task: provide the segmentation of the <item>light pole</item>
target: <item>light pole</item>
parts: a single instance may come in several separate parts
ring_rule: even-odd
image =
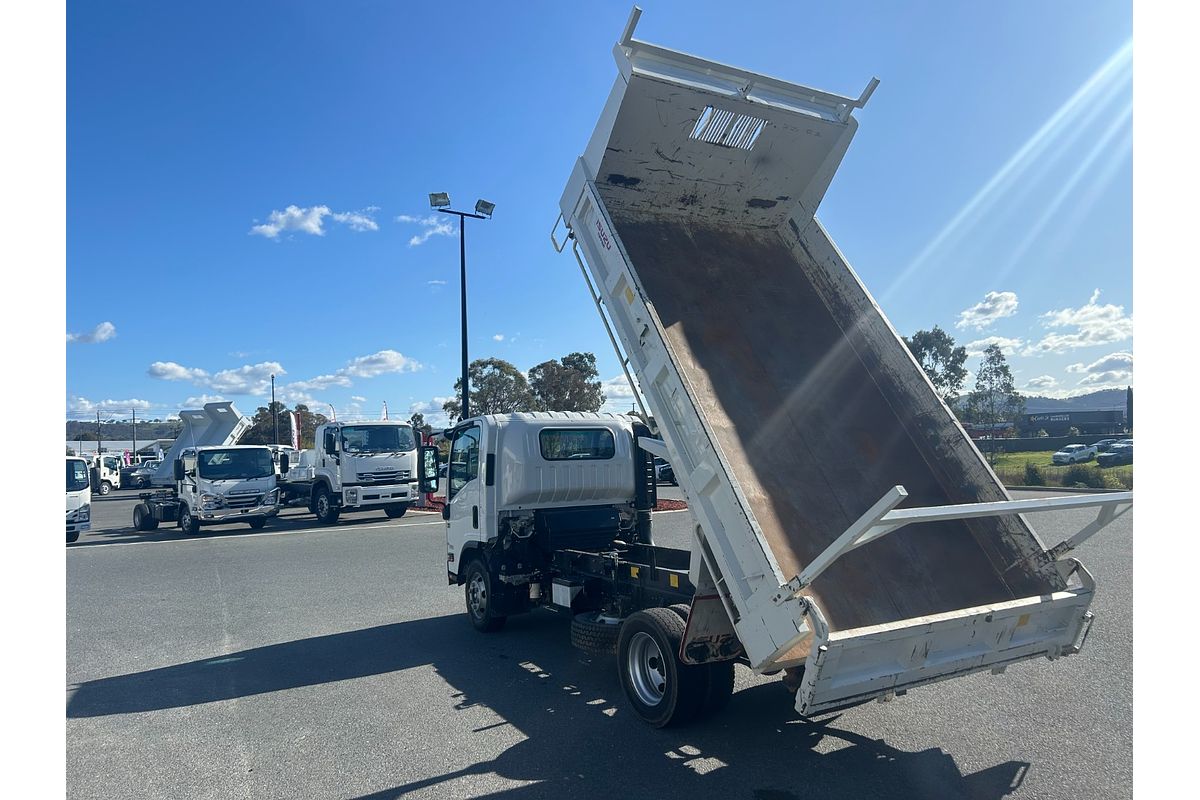
[[[460,280],[461,302],[461,331],[462,383],[460,420],[469,418],[469,400],[467,326],[466,279],[465,252],[465,218],[491,219],[496,204],[481,199],[477,201],[474,213],[452,210],[448,193],[429,193],[430,206],[440,212],[459,216],[460,226]]]
[[[271,409],[273,421],[273,444],[278,445],[278,423],[275,396],[275,378],[274,374],[271,374]]]

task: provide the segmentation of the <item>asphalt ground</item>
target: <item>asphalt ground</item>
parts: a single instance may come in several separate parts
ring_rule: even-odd
[[[1053,663],[1043,660],[921,688],[894,702],[866,705],[814,721],[798,718],[780,681],[737,668],[737,691],[725,712],[699,726],[659,731],[642,723],[627,709],[612,659],[592,659],[569,646],[567,618],[546,610],[515,618],[498,634],[476,634],[464,617],[461,589],[445,585],[443,523],[438,515],[412,512],[396,521],[379,514],[345,515],[336,527],[315,527],[309,514],[291,510],[262,532],[239,526],[205,528],[199,537],[181,537],[174,529],[141,535],[129,529],[135,492],[121,492],[93,501],[93,530],[67,549],[67,787],[71,798],[180,798],[709,797],[786,800],[804,797],[873,798],[1126,798],[1131,791],[1131,513],[1124,516],[1076,553],[1098,580],[1095,623],[1083,653]],[[1046,542],[1058,542],[1094,517],[1085,510],[1039,515],[1032,520]],[[686,547],[691,516],[685,511],[655,514],[656,540]]]

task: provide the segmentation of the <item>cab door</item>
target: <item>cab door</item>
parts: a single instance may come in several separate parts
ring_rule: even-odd
[[[468,541],[483,541],[481,524],[479,464],[481,429],[477,423],[459,429],[455,432],[449,456],[446,518],[448,522],[447,529],[448,572],[458,573],[463,547]]]

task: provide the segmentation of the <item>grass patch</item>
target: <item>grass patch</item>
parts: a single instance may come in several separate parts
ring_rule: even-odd
[[[1004,484],[1011,486],[1040,486],[1074,488],[1081,487],[1115,489],[1133,489],[1133,466],[1129,465],[1101,468],[1094,461],[1065,466],[1057,466],[1052,464],[1052,451],[1040,452],[1021,452],[996,454],[993,464],[993,468]]]

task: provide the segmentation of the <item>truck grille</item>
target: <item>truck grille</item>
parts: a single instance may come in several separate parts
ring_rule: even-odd
[[[244,508],[256,506],[260,503],[263,497],[263,493],[258,492],[250,494],[227,495],[225,499],[225,506],[229,508]]]
[[[358,478],[362,483],[386,483],[410,479],[410,470],[377,470],[372,472],[359,473]]]

